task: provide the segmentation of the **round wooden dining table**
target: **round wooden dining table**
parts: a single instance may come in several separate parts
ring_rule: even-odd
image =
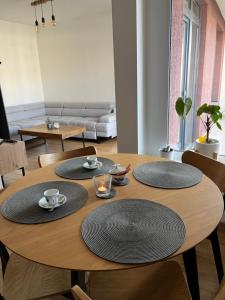
[[[126,269],[138,266],[134,265],[121,264],[108,261],[97,256],[88,249],[82,239],[81,232],[81,225],[87,215],[94,209],[108,202],[128,198],[145,199],[154,201],[164,205],[175,211],[182,219],[186,228],[186,239],[182,246],[173,254],[169,257],[174,257],[194,247],[208,236],[217,226],[223,214],[223,199],[221,193],[217,187],[208,177],[204,176],[201,182],[193,187],[181,189],[163,189],[151,187],[143,184],[136,180],[131,172],[127,175],[130,181],[127,186],[120,186],[114,187],[117,193],[113,199],[109,200],[102,200],[96,197],[92,180],[70,180],[84,186],[88,192],[88,200],[83,208],[76,212],[59,220],[42,224],[28,225],[20,224],[12,222],[0,215],[0,239],[3,244],[12,251],[32,261],[45,265],[72,270],[91,271],[113,270]],[[55,168],[57,164],[53,164],[31,172],[7,188],[0,195],[0,203],[6,200],[9,196],[26,187],[42,182],[60,180],[67,180],[59,177],[55,173]],[[134,154],[108,154],[103,156],[112,160],[116,163],[126,166],[131,163],[132,169],[136,166],[144,163],[162,160],[161,158]]]

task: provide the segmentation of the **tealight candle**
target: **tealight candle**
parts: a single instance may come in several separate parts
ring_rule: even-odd
[[[111,175],[107,174],[104,175],[96,177],[94,175],[93,180],[93,181],[97,197],[103,198],[107,197],[110,193],[111,189],[111,182],[112,178]]]
[[[103,185],[102,185],[98,187],[98,192],[101,193],[106,193],[107,192],[107,188]]]

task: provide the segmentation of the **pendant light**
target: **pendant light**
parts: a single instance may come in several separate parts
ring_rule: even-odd
[[[35,12],[35,28],[36,32],[38,32],[38,28],[39,24],[37,18],[36,6],[34,6]]]
[[[53,0],[51,0],[51,4],[52,16],[51,15],[52,22],[51,22],[53,26],[56,26],[56,21],[53,8]]]
[[[42,22],[42,26],[45,27],[45,19],[43,15],[43,10],[42,1],[41,4],[41,10],[42,16],[41,20]]]

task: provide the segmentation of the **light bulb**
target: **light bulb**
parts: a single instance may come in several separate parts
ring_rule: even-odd
[[[35,29],[37,33],[38,31],[38,24],[39,26],[37,19],[35,22]]]
[[[54,14],[52,16],[52,23],[51,21],[52,25],[52,26],[56,26],[56,22]]]
[[[42,27],[45,27],[45,19],[46,18],[42,17]]]

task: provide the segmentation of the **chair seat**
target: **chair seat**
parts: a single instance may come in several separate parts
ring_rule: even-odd
[[[68,292],[71,287],[71,280],[70,271],[54,268],[39,264],[28,260],[24,258],[12,253],[8,262],[4,278],[3,291],[3,295],[6,300],[26,300],[35,298],[44,297],[50,295],[60,294],[64,292]]]
[[[171,300],[192,300],[184,277],[181,268],[176,262],[171,261],[169,262],[165,262],[139,268],[132,269],[124,271],[96,272],[91,272],[88,281],[87,292],[90,298],[94,300],[138,300],[136,299],[145,300],[164,300],[162,299]]]

